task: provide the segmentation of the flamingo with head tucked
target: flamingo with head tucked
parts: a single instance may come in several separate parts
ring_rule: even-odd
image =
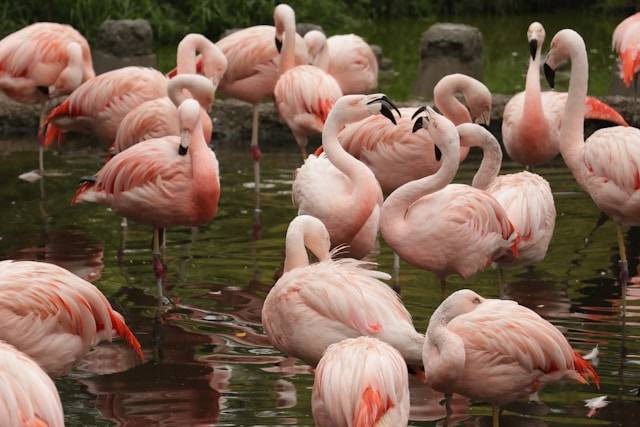
[[[316,368],[311,400],[314,421],[318,427],[379,426],[389,426],[400,427],[407,426],[410,406],[407,368],[405,362],[396,349],[382,341],[366,336],[344,340],[328,347]]]
[[[389,279],[388,274],[371,269],[373,264],[349,258],[333,260],[330,251],[330,240],[327,230],[321,221],[308,215],[301,215],[291,220],[286,237],[286,254],[283,274],[270,291],[265,300],[262,311],[262,324],[273,345],[290,356],[297,357],[314,366],[319,362],[327,347],[344,339],[365,336],[375,337],[391,345],[401,353],[409,367],[420,367],[423,336],[414,330],[410,315],[393,290],[379,279]],[[319,262],[310,265],[306,247],[316,256]],[[364,103],[357,106],[364,110],[368,108]]]
[[[634,83],[634,97],[637,97],[637,78],[636,74],[640,68],[640,12],[626,18],[616,27],[612,36],[612,48],[618,55],[621,63],[620,76],[627,87],[631,86],[632,80]]]
[[[432,271],[440,278],[443,292],[447,275],[454,273],[466,278],[485,268],[511,250],[516,256],[519,237],[502,206],[487,192],[463,184],[450,184],[458,169],[460,144],[458,132],[452,122],[429,107],[424,108],[418,110],[414,130],[424,127],[444,159],[440,168],[435,174],[404,184],[387,197],[382,207],[380,226],[381,232],[388,245],[402,258],[411,264]]]
[[[41,126],[47,112],[50,99],[69,94],[84,82],[95,76],[89,45],[85,38],[71,26],[54,23],[35,23],[7,36],[0,41],[0,91],[15,101],[26,103],[42,103],[40,122]],[[39,138],[39,173],[41,177],[44,171],[43,158],[43,139]]]
[[[519,305],[514,301],[484,298],[470,290],[464,289],[455,292],[442,302],[430,318],[425,338],[423,354],[427,385],[450,396],[454,392],[473,399],[488,402],[494,406],[493,425],[497,427],[499,418],[499,406],[511,401],[524,398],[538,391],[544,384],[564,379],[573,379],[584,384],[590,379],[599,386],[599,378],[594,368],[571,347],[567,340],[557,328],[530,309]]]
[[[517,94],[509,100],[504,109],[502,127],[503,142],[506,150],[511,159],[521,164],[531,166],[542,164],[552,160],[559,152],[561,133],[562,115],[567,99],[567,93],[551,91],[541,92],[540,83],[540,64],[542,47],[545,37],[544,27],[539,22],[534,22],[529,27],[527,34],[530,47],[531,58],[527,74],[525,91]],[[621,125],[628,125],[617,111],[593,97],[586,97],[584,101],[586,108],[582,110],[585,118],[592,119],[605,120]]]

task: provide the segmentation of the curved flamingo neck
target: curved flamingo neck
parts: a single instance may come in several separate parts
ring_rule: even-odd
[[[182,39],[178,46],[176,59],[177,63],[177,75],[186,73],[193,74],[197,73],[196,56],[196,49],[201,43],[196,34],[189,34]]]
[[[384,234],[385,240],[394,239],[401,239],[406,230],[406,214],[413,203],[422,197],[435,192],[443,188],[453,180],[458,169],[460,154],[460,147],[458,142],[437,145],[442,151],[443,160],[442,164],[435,174],[407,183],[396,189],[383,203],[381,218],[380,227]]]
[[[329,68],[330,58],[328,45],[325,39],[323,44],[314,61],[314,65],[319,68],[326,72]]]
[[[540,127],[548,128],[548,124],[542,108],[540,74],[541,47],[544,41],[541,40],[536,52],[535,59],[529,61],[529,65],[526,77],[525,90],[522,116],[524,120],[521,122],[535,123]]]
[[[457,127],[460,138],[460,145],[466,147],[478,147],[482,149],[483,153],[483,157],[480,166],[473,179],[472,186],[479,189],[486,190],[499,174],[502,160],[502,151],[498,142],[490,132],[478,125],[468,123],[462,124]]]
[[[585,171],[585,164],[581,161],[584,148],[584,127],[585,104],[588,86],[588,62],[585,45],[581,38],[574,33],[568,41],[571,60],[571,70],[569,88],[561,130],[560,139],[560,151],[565,162],[578,182],[582,185]]]
[[[294,67],[295,67],[295,54],[296,32],[295,15],[293,11],[289,6],[278,11],[278,17],[284,27],[284,37],[280,59],[280,72],[281,74]]]
[[[283,271],[286,272],[290,271],[295,268],[307,266],[309,265],[309,259],[304,242],[305,226],[303,221],[293,221],[289,227],[286,236],[286,243],[284,268]]]
[[[464,93],[468,89],[469,85],[468,81],[460,74],[446,76],[439,81],[434,88],[434,103],[438,110],[456,125],[471,122],[472,120],[467,107],[458,100],[455,95],[460,92]]]
[[[427,357],[427,363],[426,370],[429,372],[433,371],[439,378],[439,383],[453,382],[457,379],[464,369],[466,357],[464,343],[460,337],[447,329],[448,321],[436,310],[430,320],[425,336],[425,347],[430,346],[436,350],[437,355],[431,354],[432,358]]]
[[[203,100],[211,99],[214,88],[210,81],[195,74],[183,74],[171,79],[168,84],[168,96],[177,108],[187,99],[193,98],[199,101],[202,107],[206,110],[211,107],[211,103]]]

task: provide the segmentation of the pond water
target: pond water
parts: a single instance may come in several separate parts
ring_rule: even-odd
[[[147,426],[218,425],[222,426],[313,425],[309,398],[314,376],[302,362],[288,368],[279,367],[284,355],[269,345],[260,323],[261,305],[283,263],[284,237],[288,223],[295,214],[290,193],[293,171],[300,161],[296,147],[270,148],[267,140],[264,144],[261,228],[255,223],[252,164],[245,146],[220,146],[217,153],[222,173],[222,193],[218,217],[195,232],[185,227],[168,231],[165,301],[158,301],[150,251],[151,229],[130,223],[124,246],[120,219],[100,205],[70,206],[69,201],[80,176],[95,173],[106,153],[82,139],[64,142],[60,148],[46,152],[45,165],[56,173],[44,180],[43,185],[20,182],[17,175],[35,166],[34,139],[15,139],[0,141],[2,148],[1,191],[0,258],[35,259],[58,263],[91,280],[123,315],[143,346],[146,362],[136,365],[133,354],[120,341],[98,347],[67,376],[55,380],[63,402],[68,426],[95,425]],[[559,160],[551,166],[537,170],[551,182],[558,211],[556,231],[546,260],[533,268],[505,272],[504,295],[530,307],[560,328],[574,347],[584,353],[599,345],[602,389],[570,382],[551,385],[540,392],[541,403],[517,402],[506,407],[502,426],[587,425],[636,426],[640,411],[637,389],[640,384],[640,277],[628,286],[626,324],[622,329],[621,289],[617,285],[617,249],[614,228],[610,221],[591,234],[599,213]],[[434,275],[401,263],[400,291],[419,331],[424,331],[431,313],[441,301],[440,287]],[[412,426],[442,425],[444,410],[438,403],[441,397],[415,383],[412,387]],[[469,280],[451,278],[448,291],[469,287],[486,297],[499,297],[497,271],[490,269]],[[460,399],[455,401],[455,423],[466,425],[490,425],[490,407]],[[633,277],[640,252],[640,233],[635,228],[625,233]],[[607,394],[610,404],[589,419],[583,400]],[[377,260],[380,270],[391,272],[393,254],[383,242]],[[458,180],[468,183],[478,163],[477,156],[464,163]],[[503,173],[516,171],[515,165],[505,163]]]

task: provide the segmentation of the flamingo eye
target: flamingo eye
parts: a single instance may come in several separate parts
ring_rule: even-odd
[[[481,302],[479,297],[474,297],[473,302],[475,304],[480,304]]]

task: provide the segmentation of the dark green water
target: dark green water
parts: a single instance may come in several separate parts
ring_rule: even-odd
[[[2,140],[1,195],[0,258],[31,258],[59,263],[92,280],[123,315],[142,343],[147,361],[136,367],[132,353],[119,342],[100,346],[69,375],[56,380],[64,405],[68,426],[95,425],[162,426],[203,425],[238,426],[269,425],[311,425],[310,394],[313,377],[300,361],[294,368],[279,368],[283,355],[269,345],[259,322],[262,303],[283,261],[284,237],[289,220],[296,214],[289,196],[293,171],[300,159],[295,146],[275,150],[264,140],[262,208],[260,237],[257,241],[253,210],[252,167],[247,148],[219,147],[218,154],[222,172],[222,193],[218,217],[194,235],[190,229],[179,228],[168,231],[166,294],[170,302],[158,304],[150,250],[151,229],[131,224],[123,250],[120,220],[104,207],[93,205],[69,206],[78,177],[95,172],[105,153],[81,140],[65,142],[59,149],[46,152],[45,165],[61,174],[44,179],[45,197],[41,197],[39,185],[20,182],[16,176],[36,165],[35,140]],[[553,385],[540,392],[541,403],[517,403],[507,406],[503,426],[584,425],[636,426],[640,410],[640,399],[631,392],[640,385],[640,285],[629,285],[625,334],[621,328],[621,294],[615,280],[618,270],[614,226],[608,222],[585,241],[598,216],[595,206],[579,189],[560,161],[550,167],[537,170],[551,182],[558,211],[556,230],[546,261],[530,270],[518,269],[505,274],[505,296],[532,308],[559,327],[579,351],[586,352],[599,344],[602,389],[567,382]],[[401,264],[401,293],[419,331],[425,331],[429,316],[441,300],[439,285],[433,275]],[[434,425],[445,414],[437,396],[414,384],[412,426]],[[490,269],[467,281],[455,278],[450,281],[450,291],[469,286],[486,297],[499,297],[497,272]],[[465,425],[490,425],[490,407],[456,400],[456,419]],[[634,276],[640,249],[640,233],[635,229],[625,233]],[[589,419],[583,400],[605,394],[612,403]],[[381,270],[391,272],[392,255],[384,243],[377,259]],[[469,159],[458,176],[467,183],[479,160]],[[503,174],[516,170],[513,165],[505,164]]]

